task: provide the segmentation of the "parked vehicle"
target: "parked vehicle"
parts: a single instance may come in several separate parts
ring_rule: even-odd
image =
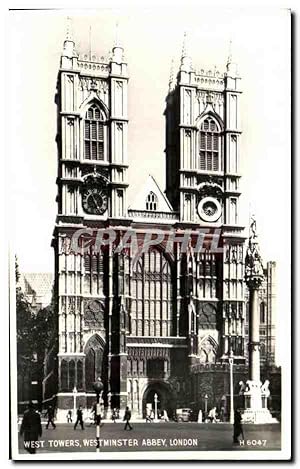
[[[179,422],[186,422],[191,421],[192,409],[188,408],[183,408],[179,409],[176,409],[176,421]]]

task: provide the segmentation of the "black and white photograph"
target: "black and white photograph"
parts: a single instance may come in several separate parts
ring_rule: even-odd
[[[53,460],[289,460],[291,456],[291,26],[291,11],[283,8],[229,8],[187,7],[181,6],[102,8],[95,10],[10,10],[9,18],[10,135],[8,173],[10,220],[10,402],[12,459],[18,461]]]

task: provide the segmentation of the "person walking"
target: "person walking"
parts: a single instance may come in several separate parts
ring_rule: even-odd
[[[233,443],[239,443],[238,437],[241,435],[244,440],[244,436],[242,424],[241,422],[242,418],[241,414],[239,410],[236,410],[234,414],[233,434]]]
[[[67,423],[72,423],[72,411],[70,410],[68,410],[67,415]]]
[[[209,411],[208,418],[209,419],[211,423],[216,423],[216,407],[214,407]]]
[[[148,407],[146,410],[146,422],[152,423],[150,422],[152,422],[151,413],[152,412]]]
[[[36,443],[42,435],[42,430],[41,419],[40,415],[36,412],[32,403],[30,402],[28,405],[28,410],[25,411],[21,425],[20,430],[20,436],[24,435],[24,446],[27,451],[31,454],[36,454]]]
[[[118,413],[116,408],[114,408],[112,412],[112,419],[113,423],[116,423],[116,419],[118,418]]]
[[[46,425],[46,429],[48,429],[50,422],[51,424],[53,429],[57,428],[54,422],[54,408],[50,405],[48,408],[46,413],[45,416],[48,415],[48,420]]]
[[[125,422],[124,430],[128,430],[127,429],[128,426],[130,431],[131,430],[134,428],[130,425],[131,414],[131,410],[130,412],[129,407],[126,407],[126,410],[124,415],[124,419],[123,419],[126,423]]]
[[[76,430],[78,423],[81,425],[81,429],[84,430],[83,417],[82,405],[81,407],[80,405],[77,411],[77,418],[74,426],[74,430]]]

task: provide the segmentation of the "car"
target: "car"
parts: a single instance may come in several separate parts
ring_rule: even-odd
[[[191,420],[192,410],[193,409],[187,408],[182,408],[180,409],[176,409],[176,421],[179,422],[188,422]]]

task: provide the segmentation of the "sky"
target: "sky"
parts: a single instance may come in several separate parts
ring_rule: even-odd
[[[151,172],[161,188],[165,188],[165,163],[164,159],[165,131],[164,111],[172,57],[175,63],[175,70],[179,68],[184,31],[187,32],[190,55],[196,69],[217,67],[221,72],[225,70],[231,39],[232,52],[242,78],[242,97],[241,186],[242,190],[240,222],[247,227],[250,212],[256,216],[263,261],[273,260],[277,262],[278,296],[277,300],[278,328],[283,336],[287,323],[283,318],[290,314],[290,210],[291,206],[290,107],[290,23],[288,11],[275,8],[262,9],[178,8],[163,7],[154,9],[134,9],[82,11],[10,11],[10,34],[9,69],[10,83],[9,100],[11,104],[9,116],[10,128],[9,202],[12,209],[13,242],[19,259],[20,270],[26,272],[52,272],[54,267],[54,256],[50,244],[56,216],[56,188],[57,160],[55,139],[56,131],[56,108],[54,100],[59,62],[66,31],[66,17],[71,15],[76,48],[79,53],[88,52],[90,46],[95,55],[108,56],[114,42],[116,21],[119,23],[119,35],[124,47],[129,70],[129,124],[128,137],[129,171],[129,203]]]

